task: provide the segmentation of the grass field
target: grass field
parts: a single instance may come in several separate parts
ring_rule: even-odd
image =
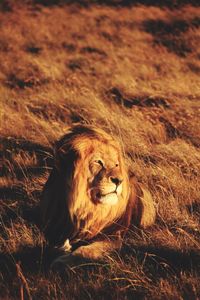
[[[182,299],[191,300],[200,298],[200,184],[199,179],[200,165],[200,6],[194,1],[65,1],[0,1],[0,151],[2,166],[0,174],[0,299]],[[78,123],[96,124],[121,140],[131,169],[139,180],[150,190],[156,202],[157,214],[156,225],[145,231],[131,227],[122,248],[109,263],[85,264],[59,274],[49,271],[52,254],[49,249],[44,248],[44,238],[38,227],[38,206],[43,186],[53,165],[52,145],[71,125]]]

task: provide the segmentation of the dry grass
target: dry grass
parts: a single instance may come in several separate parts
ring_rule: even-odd
[[[5,299],[117,299],[198,299],[200,292],[199,278],[200,272],[200,222],[200,188],[198,175],[200,171],[200,104],[200,51],[199,47],[200,33],[200,7],[191,1],[176,2],[179,8],[175,9],[170,5],[174,1],[164,1],[161,6],[153,6],[154,1],[137,1],[138,5],[129,5],[113,6],[113,1],[98,1],[91,1],[87,6],[75,4],[55,5],[57,1],[49,1],[52,5],[47,6],[47,1],[24,2],[11,0],[2,2],[0,16],[0,94],[1,146],[2,168],[0,180],[1,211],[0,262],[1,267],[0,284],[0,298]],[[47,249],[43,249],[43,237],[37,226],[38,220],[37,206],[41,195],[41,191],[52,165],[52,143],[65,132],[67,127],[78,122],[95,124],[121,138],[132,171],[151,191],[157,204],[157,220],[154,227],[145,232],[131,228],[121,251],[107,264],[87,264],[76,267],[61,274],[54,274],[48,271],[49,262],[52,258],[52,253]]]

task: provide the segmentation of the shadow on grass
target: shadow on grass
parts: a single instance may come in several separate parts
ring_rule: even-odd
[[[74,257],[72,257],[72,261],[69,265],[69,267],[65,267],[63,266],[59,268],[51,270],[51,266],[52,262],[59,256],[63,254],[60,250],[47,247],[38,246],[34,247],[29,247],[27,246],[14,253],[0,253],[0,274],[5,278],[11,280],[17,276],[16,266],[19,265],[22,271],[27,274],[34,275],[41,274],[39,275],[45,274],[49,276],[55,273],[65,277],[62,279],[70,279],[76,272],[71,270],[71,267],[77,267],[77,270],[88,271],[92,270],[93,272],[97,267],[102,265],[102,262],[93,262],[90,260]]]
[[[182,251],[164,247],[142,246],[136,246],[134,247],[125,245],[120,252],[120,256],[125,260],[123,261],[129,260],[134,257],[144,266],[144,270],[156,280],[156,278],[166,278],[170,273],[179,274],[184,271],[191,271],[200,274],[199,264],[200,258],[200,254],[196,251],[192,249],[186,251]],[[50,266],[52,262],[58,255],[58,250],[54,250],[47,248],[39,247],[25,247],[22,249],[15,253],[0,253],[0,269],[4,278],[11,280],[17,275],[16,270],[16,264],[20,264],[21,268],[25,273],[34,274],[50,274]],[[82,265],[84,266],[79,265],[77,270],[81,270],[83,272],[93,271],[97,270],[99,266],[103,266],[103,262],[91,264],[91,260],[87,265],[87,261]],[[58,273],[62,278],[62,275],[67,276],[72,276],[72,272],[68,269],[61,269]]]
[[[135,106],[144,107],[162,107],[165,109],[170,109],[171,107],[170,102],[166,99],[159,97],[140,96],[126,97],[127,96],[122,94],[124,93],[118,89],[119,88],[114,87],[112,88],[106,92],[106,95],[112,100],[118,104],[123,106],[127,108],[131,108]]]
[[[142,263],[147,271],[149,270],[155,279],[157,276],[165,278],[168,274],[168,271],[178,274],[183,271],[194,271],[200,274],[199,261],[200,263],[200,253],[197,251],[192,249],[181,251],[183,250],[178,250],[171,248],[164,247],[144,246],[138,246],[132,247],[126,244],[121,251],[121,255],[129,259],[129,257],[136,257],[140,263]]]
[[[11,222],[21,218],[30,223],[38,224],[39,218],[38,208],[36,207],[37,203],[41,196],[41,189],[40,185],[34,186],[29,189],[29,184],[32,185],[31,181],[33,177],[41,176],[47,172],[47,169],[51,168],[53,163],[52,150],[39,144],[29,141],[12,137],[13,138],[7,138],[1,137],[0,142],[1,146],[0,151],[0,155],[2,159],[2,166],[0,176],[6,182],[10,178],[18,181],[17,183],[9,184],[1,184],[0,189],[0,208],[1,218],[4,225],[9,225]],[[21,154],[21,153],[35,158],[33,166],[26,166],[25,161],[23,165],[21,165],[14,159],[15,155]],[[26,182],[28,178],[29,183]],[[22,157],[22,163],[23,161],[23,155]]]
[[[72,4],[77,4],[84,7],[88,7],[92,5],[98,5],[117,6],[128,7],[136,5],[154,6],[159,7],[167,7],[171,9],[178,8],[185,5],[189,4],[197,7],[200,6],[197,0],[162,0],[158,1],[154,0],[101,0],[103,1],[97,0],[75,0],[77,1],[69,0],[31,0],[33,1],[29,1],[29,3],[39,5],[47,6],[47,7],[51,6],[67,4],[69,5]],[[0,9],[6,12],[12,11],[13,8],[12,1],[8,0],[3,0],[0,4]],[[23,1],[19,0],[17,1],[26,3],[26,1],[24,0]]]
[[[42,272],[46,272],[44,271],[48,269],[53,258],[54,257],[52,253],[38,246],[39,247],[25,247],[21,250],[15,253],[1,253],[0,256],[0,269],[4,279],[6,278],[11,280],[12,278],[16,277],[17,273],[16,272],[16,264],[20,264],[21,267],[24,272],[27,272],[32,274],[36,274]]]
[[[199,217],[200,217],[200,202],[195,202],[191,204],[186,206],[187,209],[190,214],[195,215]]]
[[[200,17],[196,17],[189,21],[187,21],[182,19],[178,19],[174,21],[170,22],[166,22],[162,20],[148,20],[143,23],[144,28],[146,32],[151,33],[154,37],[154,43],[160,45],[164,46],[168,51],[172,52],[181,57],[186,57],[188,53],[192,53],[192,44],[188,43],[188,39],[184,37],[184,34],[190,29],[198,29],[200,26]]]
[[[17,201],[17,207],[13,208],[12,205],[6,205],[2,204],[0,207],[1,219],[3,222],[2,224],[0,224],[0,229],[1,231],[1,226],[3,224],[3,226],[10,226],[11,223],[15,221],[22,220],[31,224],[39,226],[40,222],[40,217],[39,206],[28,206],[27,202]],[[1,189],[0,191],[1,193]]]
[[[3,162],[1,172],[1,176],[12,175],[19,180],[25,179],[23,177],[31,176],[40,175],[45,172],[47,168],[51,167],[53,163],[52,150],[48,147],[43,146],[39,144],[24,139],[20,139],[13,137],[5,138],[7,137],[1,137],[0,140],[1,147],[0,150],[0,154]],[[27,166],[23,167],[18,164],[13,158],[13,156],[23,152],[33,156],[36,155],[37,165],[31,166]],[[13,192],[11,187],[10,194]]]

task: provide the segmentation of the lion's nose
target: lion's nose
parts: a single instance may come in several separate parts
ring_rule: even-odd
[[[115,182],[116,186],[119,186],[123,180],[120,178],[114,177],[110,177],[110,179],[114,184]]]

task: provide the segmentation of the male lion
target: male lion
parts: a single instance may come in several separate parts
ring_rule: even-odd
[[[92,126],[75,126],[55,144],[55,163],[44,189],[41,204],[42,221],[45,236],[50,244],[63,250],[64,255],[58,258],[55,262],[68,263],[76,257],[82,257],[88,259],[102,259],[109,255],[111,251],[120,247],[123,235],[127,230],[132,219],[134,224],[141,226],[145,228],[153,223],[155,218],[155,208],[150,194],[139,185],[134,178],[129,178],[127,169],[120,145],[114,138],[102,130]]]

